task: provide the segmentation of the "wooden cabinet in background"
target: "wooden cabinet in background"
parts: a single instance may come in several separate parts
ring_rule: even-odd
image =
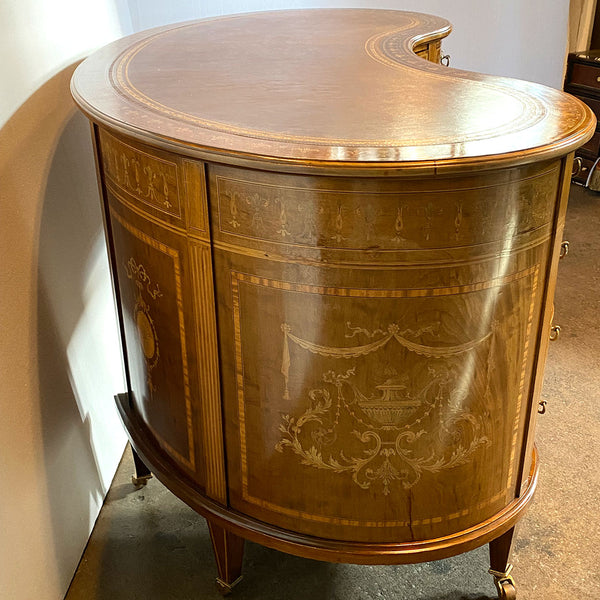
[[[552,303],[574,151],[592,137],[596,120],[587,106],[561,92],[533,84],[448,69],[439,65],[441,41],[451,30],[447,21],[421,14],[379,10],[312,10],[254,13],[165,27],[117,41],[85,61],[73,76],[73,96],[92,123],[128,386],[116,402],[136,452],[163,483],[208,520],[217,558],[220,590],[228,592],[241,576],[244,538],[297,555],[323,560],[369,564],[411,563],[447,557],[489,543],[493,575],[501,598],[516,597],[508,560],[515,526],[534,493],[538,468],[533,438],[551,321]]]
[[[576,96],[590,107],[598,119],[600,115],[600,50],[592,50],[588,51],[569,54],[564,90]],[[598,127],[591,139],[577,150],[573,181],[585,186],[589,185],[591,178],[591,174],[597,166],[596,162],[600,154],[600,131]],[[598,188],[598,182],[593,185],[594,190]]]

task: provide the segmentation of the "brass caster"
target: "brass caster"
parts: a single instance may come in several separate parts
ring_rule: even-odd
[[[145,486],[147,484],[148,480],[152,478],[152,473],[138,477],[134,474],[133,476],[132,474],[131,480],[134,486],[138,488],[141,487]]]
[[[229,584],[217,577],[216,582],[217,591],[223,596],[227,596],[232,593],[234,587],[242,580],[243,576],[239,576],[236,580]]]
[[[506,572],[501,572],[490,569],[489,573],[494,577],[494,581],[498,595],[498,600],[516,600],[517,596],[513,577],[509,574],[512,570],[512,565],[509,565]]]
[[[516,600],[516,589],[513,582],[507,580],[503,580],[497,584],[498,596],[500,600]]]

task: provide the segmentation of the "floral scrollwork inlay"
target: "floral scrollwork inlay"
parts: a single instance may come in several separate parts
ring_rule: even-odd
[[[142,351],[145,359],[147,369],[146,373],[147,383],[150,390],[154,389],[151,374],[159,359],[159,345],[154,320],[152,319],[149,301],[155,301],[163,295],[158,284],[153,284],[143,264],[138,264],[132,256],[124,265],[126,276],[136,284],[136,301],[133,313]]]
[[[394,482],[399,482],[406,490],[417,484],[425,472],[435,473],[468,463],[479,448],[490,445],[482,418],[473,414],[465,401],[465,389],[460,384],[455,358],[477,350],[484,344],[488,344],[487,354],[491,353],[493,331],[480,338],[451,346],[431,346],[415,341],[425,334],[436,336],[436,323],[417,329],[401,329],[397,323],[372,330],[346,323],[346,339],[365,339],[365,343],[340,347],[320,345],[295,335],[288,323],[282,323],[283,351],[281,370],[284,381],[284,400],[290,400],[289,382],[292,365],[290,348],[292,344],[301,350],[335,361],[340,358],[349,368],[327,371],[321,374],[321,386],[308,390],[308,407],[298,416],[283,414],[279,429],[281,437],[274,448],[279,452],[291,451],[299,457],[301,464],[318,469],[349,474],[353,482],[365,490],[377,484],[385,496],[389,494]],[[361,359],[385,348],[392,343],[398,344],[401,353],[412,353],[425,359],[424,383],[417,390],[410,382],[410,372],[393,372],[368,395],[359,388]],[[352,430],[339,425],[343,417],[352,423]]]

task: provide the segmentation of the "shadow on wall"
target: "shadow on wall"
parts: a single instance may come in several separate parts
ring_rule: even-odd
[[[68,86],[77,62],[52,77],[25,102],[0,131],[3,219],[2,234],[8,237],[7,275],[12,295],[23,300],[12,308],[7,327],[14,333],[6,340],[15,358],[15,369],[24,371],[13,376],[23,380],[22,410],[36,425],[20,432],[33,438],[12,441],[32,446],[35,463],[22,465],[42,477],[27,484],[27,492],[38,495],[42,516],[34,515],[44,527],[29,543],[42,553],[57,579],[48,582],[48,588],[66,589],[79,560],[126,441],[114,408],[113,395],[124,389],[114,311],[102,227],[88,121],[75,109]],[[28,517],[17,510],[14,514],[25,521]],[[17,339],[27,336],[21,348]]]
[[[57,537],[62,537],[60,554],[69,557],[64,561],[67,577],[78,560],[110,484],[111,468],[106,481],[106,465],[100,464],[106,451],[115,466],[123,450],[123,442],[111,449],[111,434],[115,429],[121,433],[114,407],[113,395],[124,388],[111,387],[122,378],[118,343],[89,126],[87,119],[73,107],[57,142],[48,172],[39,232],[38,307],[38,349],[41,411],[52,524]],[[67,95],[65,101],[72,105],[68,88],[62,88],[61,93]],[[106,430],[101,426],[108,421],[114,422]]]

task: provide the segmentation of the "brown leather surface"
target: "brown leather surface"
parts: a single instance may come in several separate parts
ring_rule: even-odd
[[[379,10],[347,10],[331,9],[253,13],[166,27],[120,40],[84,62],[74,75],[73,90],[77,102],[94,118],[143,137],[156,137],[194,147],[208,148],[223,153],[248,154],[295,160],[381,162],[447,161],[465,166],[472,159],[485,156],[486,166],[499,160],[525,162],[541,156],[557,155],[585,140],[593,131],[593,117],[585,105],[561,92],[535,84],[449,69],[418,57],[410,49],[424,41],[443,38],[451,28],[445,19],[414,13]]]

